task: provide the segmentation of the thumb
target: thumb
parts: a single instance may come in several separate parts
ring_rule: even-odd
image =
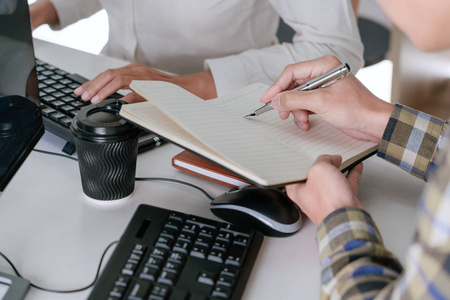
[[[327,154],[319,156],[314,164],[323,163],[329,164],[334,166],[338,169],[341,164],[342,160],[342,157],[339,155],[325,155]]]
[[[356,194],[359,186],[362,175],[363,168],[363,164],[361,163],[360,163],[354,167],[348,172],[347,177],[349,183],[354,193]]]

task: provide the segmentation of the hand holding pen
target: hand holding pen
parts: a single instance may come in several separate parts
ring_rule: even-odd
[[[335,70],[335,66],[342,64],[336,57],[328,55],[317,59],[294,64],[287,66],[273,85],[265,92],[260,101],[264,103],[271,103],[271,108],[277,111],[282,119],[287,119],[291,113],[294,117],[294,121],[300,129],[306,131],[310,129],[309,114],[316,114],[329,123],[339,128],[354,138],[379,142],[386,126],[393,108],[392,104],[382,100],[374,95],[354,76],[350,73],[336,84],[329,85],[325,88],[315,88],[305,92],[294,89],[312,78],[320,78],[329,70]],[[246,117],[250,121],[255,117]]]
[[[295,89],[296,91],[300,91],[311,90],[318,88],[323,88],[333,84],[350,75],[350,67],[346,62],[336,68],[318,77],[311,80]],[[246,117],[252,117],[257,116],[263,113],[273,109],[272,105],[270,102],[258,108],[252,113],[245,116]]]

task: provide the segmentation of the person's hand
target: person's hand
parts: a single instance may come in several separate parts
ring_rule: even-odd
[[[369,91],[355,76],[351,75],[335,84],[322,88],[306,91],[295,91],[291,90],[319,76],[340,65],[340,61],[335,56],[325,56],[318,59],[299,63],[287,66],[277,80],[266,92],[260,100],[265,103],[271,102],[274,109],[278,111],[282,119],[286,119],[292,112],[296,125],[306,131],[310,129],[309,114],[313,113],[317,114],[327,122],[339,128],[349,135],[358,139],[380,142],[394,105],[378,98]]]
[[[129,89],[129,86],[133,80],[154,80],[171,82],[178,85],[203,99],[211,99],[216,97],[216,91],[212,73],[208,71],[181,76],[172,75],[161,72],[152,68],[141,65],[137,63],[133,63],[117,69],[109,69],[99,75],[92,80],[83,84],[73,91],[76,95],[81,97],[85,102],[90,100],[93,104],[104,100],[120,89]],[[144,101],[143,97],[133,92],[123,97],[122,100],[131,103]]]
[[[44,24],[55,25],[59,24],[59,18],[55,9],[52,3],[48,0],[38,0],[30,5],[29,9],[30,15],[31,26],[33,30],[40,26]]]
[[[318,225],[331,213],[339,209],[349,207],[355,207],[364,209],[357,198],[357,194],[363,168],[362,163],[358,164],[348,172],[346,177],[338,168],[342,161],[342,157],[337,155],[332,156],[328,155],[321,155],[315,162],[308,171],[308,177],[307,182],[288,185],[286,187],[287,194],[312,221],[314,224]]]

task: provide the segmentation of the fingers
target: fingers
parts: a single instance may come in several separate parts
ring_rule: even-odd
[[[267,103],[273,100],[276,95],[282,92],[293,89],[316,77],[321,75],[338,66],[341,62],[336,57],[329,55],[316,59],[289,65],[285,68],[273,85],[269,88],[263,96],[260,101],[264,103]]]
[[[135,92],[132,92],[121,98],[121,100],[124,100],[125,102],[132,103],[143,102],[147,100]]]
[[[308,111],[304,110],[296,110],[291,112],[292,113],[294,117],[294,121],[298,127],[304,131],[306,131],[310,129],[309,115]]]
[[[284,92],[275,97],[272,102],[272,106],[274,110],[280,111],[289,112],[297,110],[304,110],[310,111],[315,113],[319,113],[322,111],[323,107],[321,99],[322,99],[322,89],[315,89],[317,90],[305,91],[292,91]]]
[[[92,80],[86,83],[74,90],[74,93],[79,96],[85,101],[89,101],[89,100],[93,103],[97,103],[105,99],[120,89],[124,88],[128,88],[133,78],[132,76],[121,74],[116,70],[107,70]]]
[[[126,66],[114,69],[109,69],[103,72],[91,80],[85,83],[76,89],[74,91],[75,95],[80,96],[83,101],[90,101],[93,103],[97,103],[107,98],[112,94],[123,88],[129,88],[129,84],[138,76],[145,72],[145,67],[136,63],[131,63]]]

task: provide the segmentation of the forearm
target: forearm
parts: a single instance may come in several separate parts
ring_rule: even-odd
[[[45,0],[51,2],[58,17],[59,22],[56,24],[49,24],[53,30],[57,30],[61,29],[82,19],[90,16],[98,11],[102,9],[102,7],[99,0],[75,0],[71,1],[61,0]]]
[[[217,97],[217,94],[214,80],[212,75],[210,71],[206,71],[204,72],[197,73],[181,76],[174,76],[171,81],[203,99],[206,100],[212,99]]]
[[[59,19],[55,8],[52,3],[48,0],[39,0],[31,4],[29,8],[30,12],[30,16],[32,25],[32,30],[40,26],[40,25],[47,24],[51,26],[57,26],[59,23]]]
[[[363,66],[363,49],[352,8],[348,1],[291,1],[285,0],[283,1],[270,1],[280,15],[296,32],[293,42],[270,46],[264,48],[248,50],[236,55],[215,59],[206,59],[206,66],[212,71],[219,96],[246,85],[259,82],[271,85],[278,77],[286,65],[317,58],[325,55],[332,54],[339,58],[342,62],[348,62],[354,74]],[[320,11],[320,19],[316,16]]]

